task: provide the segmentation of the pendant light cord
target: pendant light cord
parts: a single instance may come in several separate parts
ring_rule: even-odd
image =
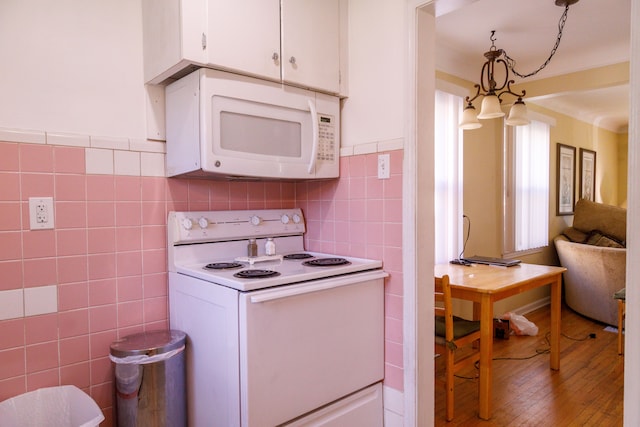
[[[549,56],[545,62],[536,70],[530,73],[526,74],[521,74],[514,69],[516,61],[512,58],[503,50],[505,59],[508,66],[515,75],[521,78],[527,78],[532,76],[536,74],[547,66],[556,52],[560,44],[563,33],[564,26],[566,22],[568,14],[569,5],[567,4],[563,13],[559,21],[558,28],[558,33],[555,45],[551,51]]]

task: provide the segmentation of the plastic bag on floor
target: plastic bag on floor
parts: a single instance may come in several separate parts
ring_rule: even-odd
[[[527,319],[523,316],[510,312],[506,312],[502,317],[502,319],[509,320],[511,328],[516,335],[523,335],[536,336],[538,333],[538,327],[532,322]]]

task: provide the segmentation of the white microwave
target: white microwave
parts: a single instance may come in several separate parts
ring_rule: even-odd
[[[337,97],[276,83],[220,71],[202,68],[166,86],[166,176],[183,176],[241,179],[309,179],[334,178],[339,176],[340,120],[340,101]]]

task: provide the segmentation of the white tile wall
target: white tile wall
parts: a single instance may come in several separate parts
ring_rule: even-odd
[[[30,143],[67,146],[85,147],[85,162],[87,174],[142,176],[148,176],[165,177],[165,160],[166,146],[165,142],[140,138],[108,137],[27,130],[0,128],[0,141],[23,143]]]
[[[30,316],[57,312],[57,285],[48,285],[50,286],[45,286],[29,288],[24,288],[24,316]]]
[[[404,148],[404,142],[403,138],[396,138],[398,139],[393,139],[373,142],[364,144],[360,144],[349,146],[344,146],[340,148],[340,156],[345,157],[356,155],[370,154],[372,153],[390,151],[399,150]]]
[[[114,153],[114,173],[117,175],[140,176],[141,173],[140,154],[139,152],[115,150]]]
[[[142,139],[135,139],[133,138],[129,140],[129,149],[132,151],[146,152],[157,153],[166,153],[166,143],[159,141],[153,141]]]
[[[72,146],[81,147],[90,147],[90,138],[88,135],[68,134],[63,133],[47,132],[46,135],[47,144],[54,145]]]
[[[58,305],[57,300],[57,285],[44,286],[29,288],[0,291],[0,320],[4,320],[57,312]]]
[[[353,147],[353,153],[354,155],[358,155],[369,154],[378,152],[378,144],[376,143],[370,143],[366,144],[360,144]]]
[[[10,290],[0,291],[0,320],[12,319],[22,317],[24,316],[24,306],[23,289],[17,289],[15,290]]]
[[[95,136],[91,136],[91,148],[101,148],[121,150],[129,150],[129,142],[128,138],[103,137]]]
[[[142,176],[152,176],[165,177],[165,154],[161,153],[146,153],[141,153],[141,170]]]
[[[397,139],[381,141],[377,143],[378,147],[378,151],[382,152],[386,151],[390,151],[399,150],[404,148],[404,140],[403,138],[399,138]]]
[[[24,130],[10,129],[0,129],[0,140],[4,141],[8,141],[22,143],[33,143],[46,144],[46,136],[45,132],[39,131]]]
[[[402,392],[388,387],[383,387],[384,415],[384,427],[403,427],[404,423],[404,396]]]
[[[87,148],[85,151],[86,174],[114,174],[114,157],[113,150],[103,149]]]

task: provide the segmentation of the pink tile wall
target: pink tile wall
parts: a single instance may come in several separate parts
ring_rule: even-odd
[[[296,204],[304,210],[308,228],[305,238],[306,249],[315,251],[379,259],[383,260],[384,269],[390,274],[385,286],[385,385],[403,391],[402,315],[402,162],[403,150],[390,151],[390,179],[377,179],[377,165],[378,153],[342,158],[340,180],[302,182],[296,185]]]
[[[103,425],[112,426],[113,374],[108,355],[111,341],[131,333],[167,327],[166,218],[169,210],[214,210],[274,208],[299,206],[304,210],[308,225],[306,244],[309,250],[382,259],[390,277],[386,284],[386,385],[402,391],[402,338],[401,189],[402,151],[391,151],[391,179],[377,179],[377,154],[343,158],[340,180],[296,183],[262,182],[233,182],[85,174],[84,148],[0,142],[0,291],[58,284],[58,313],[0,321],[0,400],[44,386],[74,384],[90,393],[103,409],[107,420]],[[55,229],[30,231],[28,217],[28,197],[53,196],[55,205]]]

